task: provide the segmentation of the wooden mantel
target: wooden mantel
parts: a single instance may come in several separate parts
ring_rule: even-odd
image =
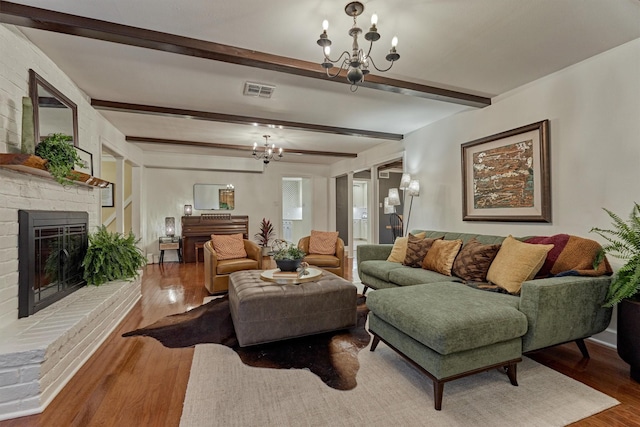
[[[0,167],[20,171],[26,173],[51,179],[53,179],[52,175],[46,170],[46,160],[34,155],[24,154],[0,154]],[[84,185],[94,187],[107,187],[111,182],[77,171],[75,171],[67,177],[75,184]]]

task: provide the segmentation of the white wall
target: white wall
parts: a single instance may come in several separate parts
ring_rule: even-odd
[[[606,207],[626,218],[631,211],[633,202],[640,199],[640,39],[631,42],[522,87],[495,99],[490,107],[462,113],[435,123],[405,136],[405,169],[421,181],[421,195],[414,200],[410,228],[440,229],[503,235],[549,235],[557,233],[569,233],[597,240],[597,236],[588,233],[593,226],[608,227],[610,222],[602,207]],[[550,119],[551,175],[552,191],[552,224],[471,222],[462,222],[461,144],[545,119]],[[610,333],[600,337],[612,344]],[[615,319],[610,331],[615,329]]]
[[[143,203],[146,207],[146,232],[144,236],[144,243],[147,253],[158,253],[158,237],[164,235],[164,218],[172,216],[176,218],[176,236],[181,234],[180,220],[185,203],[193,205],[193,184],[198,183],[223,184],[233,184],[235,188],[235,209],[231,211],[214,211],[249,216],[249,236],[253,241],[253,235],[259,231],[259,225],[263,217],[273,221],[277,237],[282,238],[281,180],[283,176],[298,176],[311,178],[312,192],[313,216],[312,229],[329,230],[329,207],[327,203],[329,190],[328,166],[280,162],[270,164],[263,173],[149,168],[144,167],[144,199]],[[165,261],[176,261],[177,257],[173,250],[165,253]],[[201,157],[202,166],[210,164],[205,155]],[[175,154],[175,165],[180,166],[180,154]],[[193,215],[214,212],[194,210]]]
[[[412,228],[446,229],[499,234],[548,234],[562,231],[588,237],[591,226],[608,226],[607,216],[601,208],[606,207],[626,216],[631,210],[633,201],[640,199],[640,51],[640,38],[520,88],[493,100],[493,105],[480,110],[465,112],[438,122],[406,136],[406,169],[421,181],[421,195],[413,201]],[[460,165],[460,145],[471,140],[539,121],[550,119],[552,206],[553,223],[549,224],[486,223],[462,222],[462,187]]]

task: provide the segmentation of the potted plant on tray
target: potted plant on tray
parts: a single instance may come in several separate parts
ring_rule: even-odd
[[[293,272],[298,269],[306,253],[292,243],[284,241],[278,241],[277,245],[279,249],[275,253],[273,257],[280,271],[286,271]]]
[[[77,153],[72,143],[72,137],[61,133],[55,133],[49,135],[36,146],[35,150],[35,154],[43,159],[47,160],[45,167],[58,183],[65,185],[71,184],[74,178],[73,173],[74,166],[87,167]]]
[[[88,284],[98,286],[112,280],[130,280],[137,277],[139,269],[146,264],[146,260],[141,251],[136,245],[140,239],[136,240],[135,236],[131,231],[126,237],[119,233],[110,232],[102,224],[94,234],[89,235],[89,247],[84,258],[82,265],[84,269],[84,279]]]
[[[635,381],[640,382],[640,205],[634,201],[634,206],[628,220],[624,220],[611,211],[604,209],[613,221],[613,229],[603,229],[595,227],[590,231],[597,233],[607,241],[600,255],[595,263],[600,263],[606,253],[626,262],[615,274],[608,292],[605,306],[611,307],[617,304],[617,351],[621,358],[630,365],[630,375]]]
[[[269,219],[263,218],[260,224],[260,232],[254,234],[254,238],[256,238],[259,244],[262,248],[262,255],[266,256],[270,250],[269,243],[275,234],[273,226]]]

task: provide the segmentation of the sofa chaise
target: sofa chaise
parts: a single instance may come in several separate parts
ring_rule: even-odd
[[[371,352],[382,341],[419,368],[434,381],[434,405],[437,410],[441,409],[443,385],[448,381],[496,367],[503,367],[512,385],[517,385],[516,366],[524,353],[551,346],[572,341],[577,343],[584,357],[589,357],[583,340],[604,330],[610,322],[611,309],[602,307],[610,282],[609,271],[585,272],[591,276],[578,276],[579,272],[565,272],[564,276],[524,280],[518,295],[486,291],[464,283],[461,278],[422,268],[409,267],[398,262],[387,261],[394,244],[358,245],[357,259],[358,274],[365,288],[373,288],[366,301],[370,311],[369,328],[374,337]],[[423,230],[426,239],[441,239],[448,243],[458,241],[465,245],[473,239],[483,245],[501,245],[507,237]]]

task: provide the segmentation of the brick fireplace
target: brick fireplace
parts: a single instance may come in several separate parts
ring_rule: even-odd
[[[59,300],[51,301],[34,314],[23,318],[19,318],[19,285],[21,272],[19,266],[23,261],[23,256],[19,251],[19,211],[49,211],[56,217],[65,217],[67,211],[82,211],[87,218],[84,226],[90,231],[96,227],[99,219],[99,189],[75,185],[64,187],[49,179],[16,171],[0,168],[0,229],[0,420],[13,418],[41,412],[100,345],[139,299],[141,294],[141,279],[131,282],[112,282],[99,287],[85,285]]]

